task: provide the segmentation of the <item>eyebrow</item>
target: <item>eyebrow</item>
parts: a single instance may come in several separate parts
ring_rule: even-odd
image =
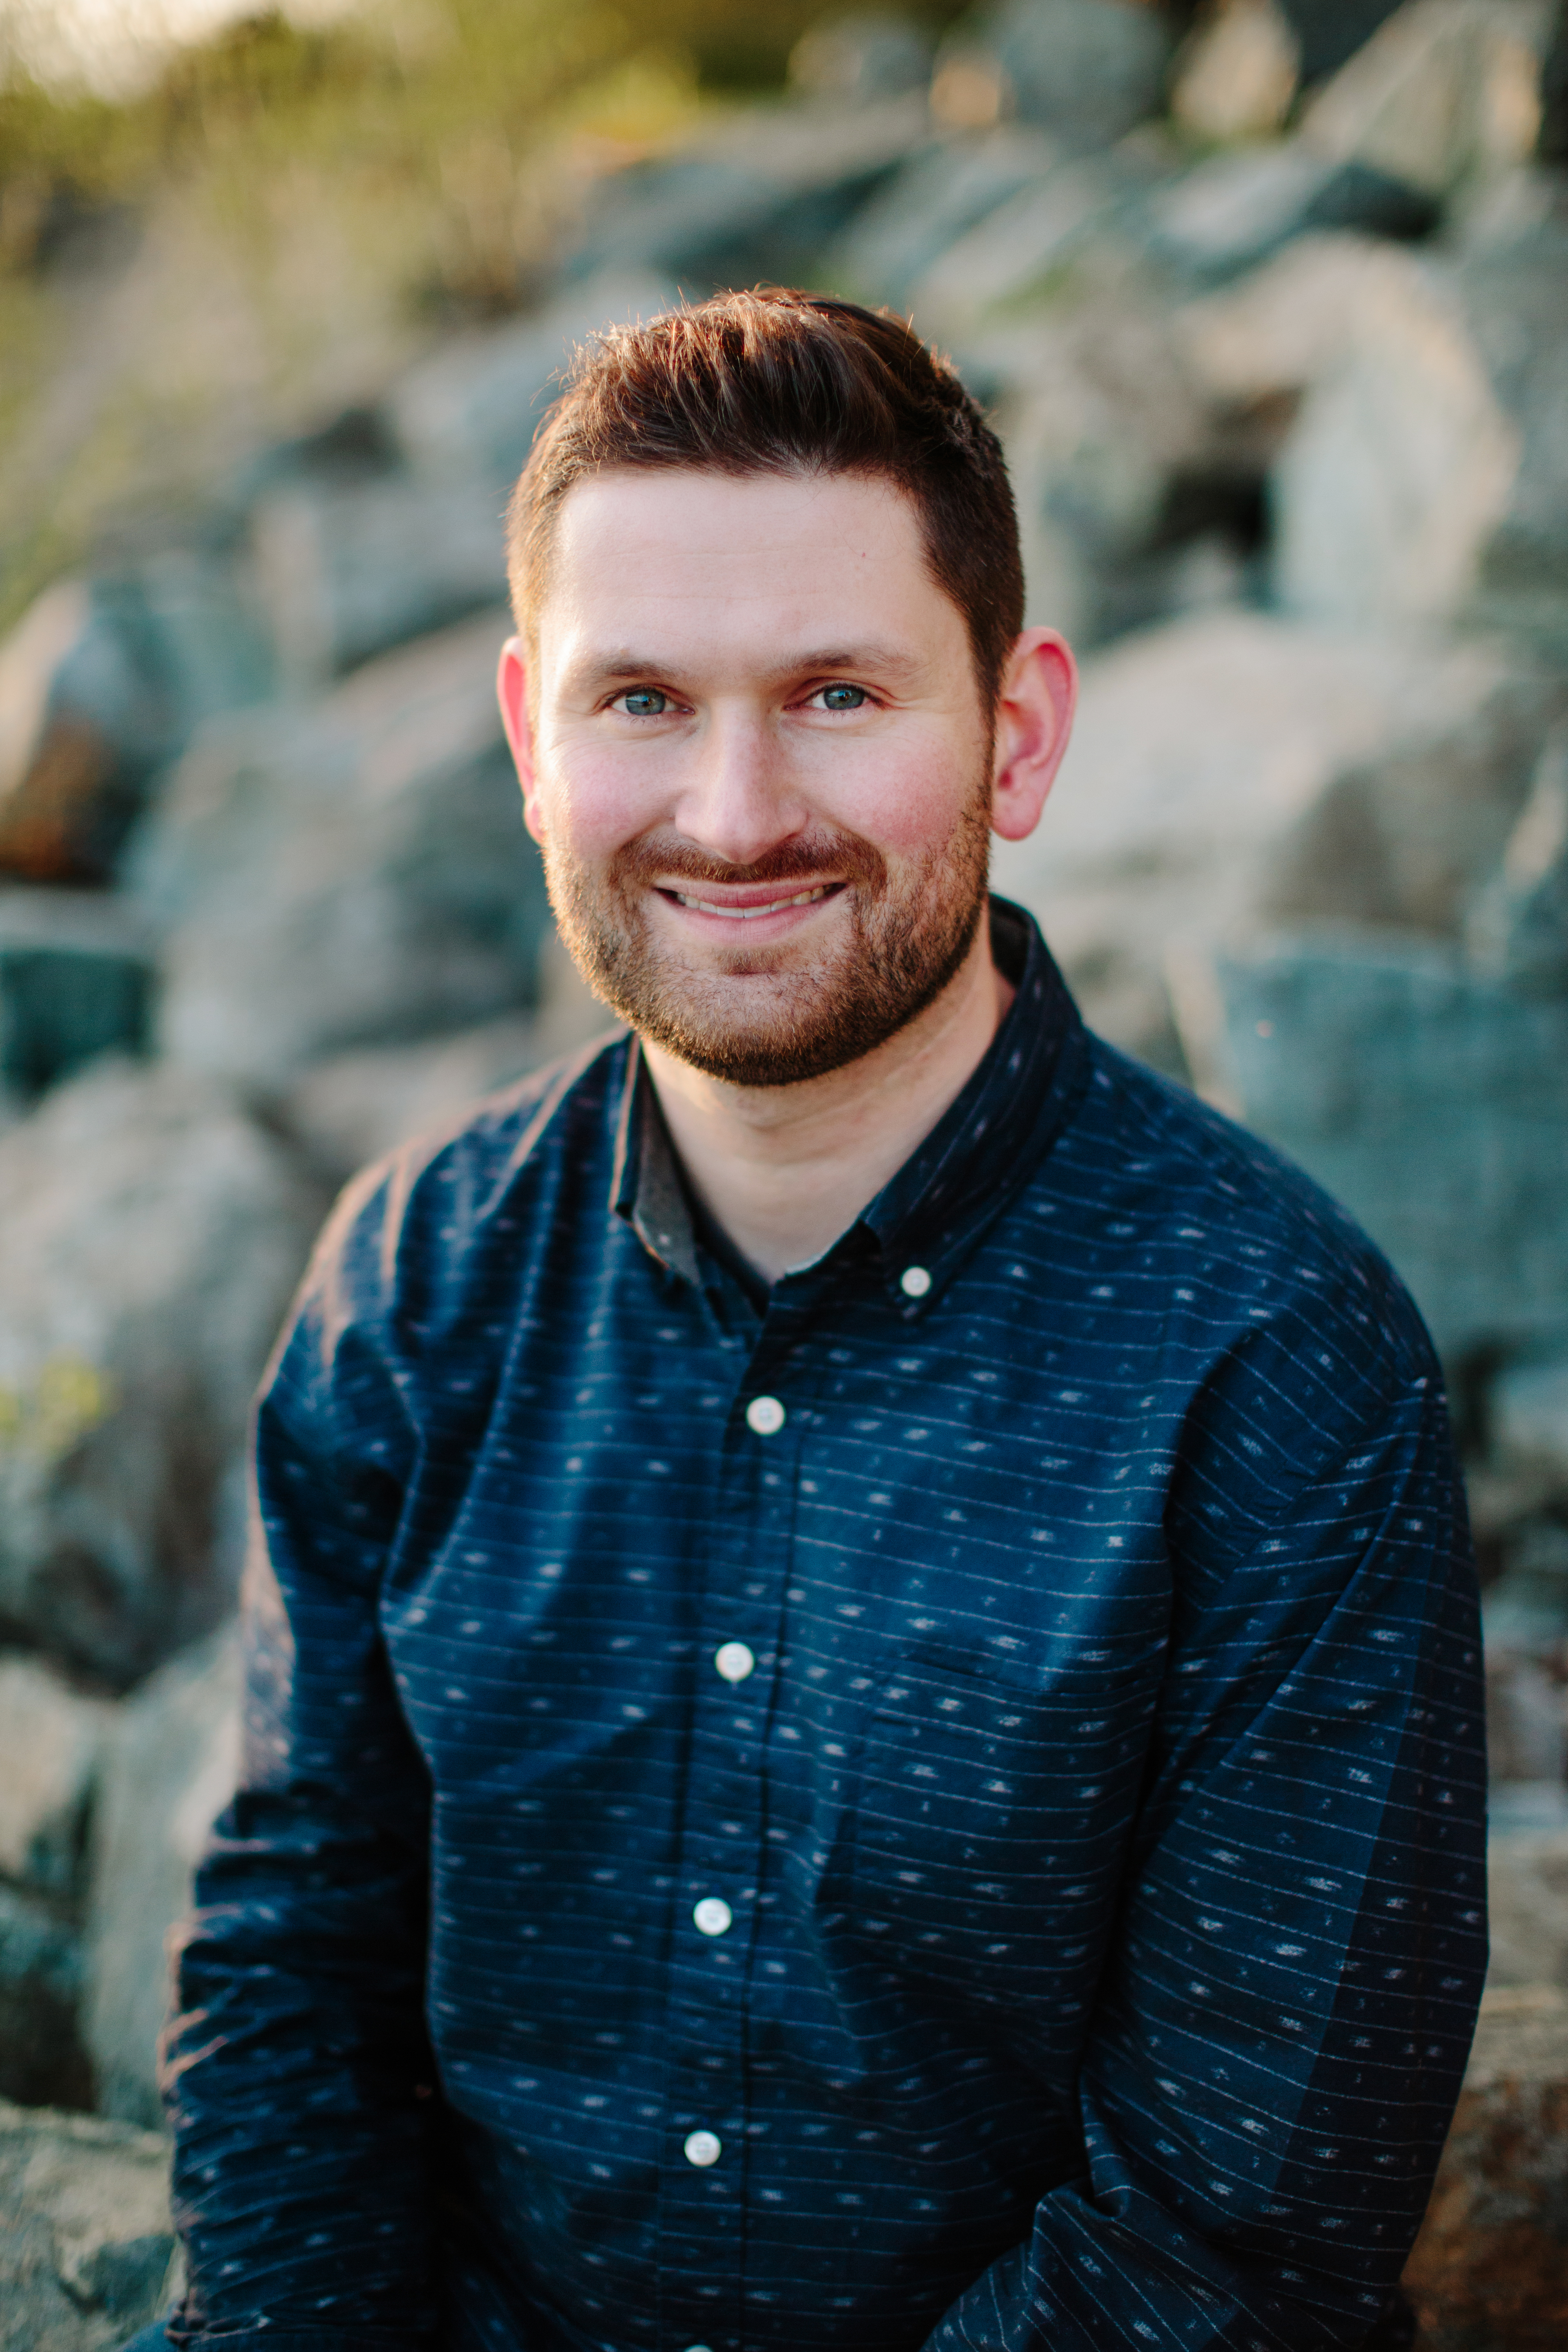
[[[775,683],[804,675],[864,671],[896,678],[908,678],[923,667],[917,656],[876,643],[808,649],[774,667],[768,676]],[[615,682],[663,677],[679,685],[682,675],[679,666],[625,648],[615,648],[574,664],[570,674],[574,683]]]

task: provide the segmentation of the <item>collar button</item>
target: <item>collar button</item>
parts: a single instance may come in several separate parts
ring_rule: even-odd
[[[905,1295],[912,1298],[924,1297],[931,1289],[932,1278],[928,1268],[916,1265],[906,1267],[900,1277],[900,1286]]]

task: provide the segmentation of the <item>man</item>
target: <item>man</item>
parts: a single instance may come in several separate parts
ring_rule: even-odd
[[[629,1034],[517,1087],[361,1178],[329,1226],[260,1402],[245,1778],[201,1874],[166,2063],[191,2287],[175,2337],[255,2352],[749,2352],[1345,2347],[1398,2338],[1395,2290],[1460,2080],[1483,1971],[1482,1766],[1474,1584],[1438,1372],[1415,1313],[1369,1244],[1298,1174],[1084,1031],[1031,921],[986,894],[987,833],[1028,834],[1066,749],[1075,684],[1067,646],[1023,620],[1016,530],[999,448],[963,390],[903,326],[841,303],[731,295],[609,338],[580,364],[518,488],[510,539],[519,633],[501,658],[500,700],[563,937]]]

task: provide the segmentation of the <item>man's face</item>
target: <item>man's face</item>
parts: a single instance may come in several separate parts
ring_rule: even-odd
[[[991,809],[992,736],[962,614],[929,575],[914,508],[885,482],[842,476],[732,478],[703,471],[626,469],[581,482],[563,501],[529,693],[531,740],[521,760],[529,826],[540,843],[561,932],[596,992],[640,1034],[700,1070],[747,1086],[784,1085],[844,1066],[892,1035],[939,994],[965,961],[984,905]]]

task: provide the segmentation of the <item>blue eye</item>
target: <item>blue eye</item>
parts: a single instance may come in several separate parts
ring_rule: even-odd
[[[660,716],[668,707],[668,698],[660,689],[629,689],[618,698],[621,707],[631,716]]]
[[[857,686],[838,682],[821,689],[823,706],[829,710],[850,710],[861,707],[867,700],[866,691]]]

